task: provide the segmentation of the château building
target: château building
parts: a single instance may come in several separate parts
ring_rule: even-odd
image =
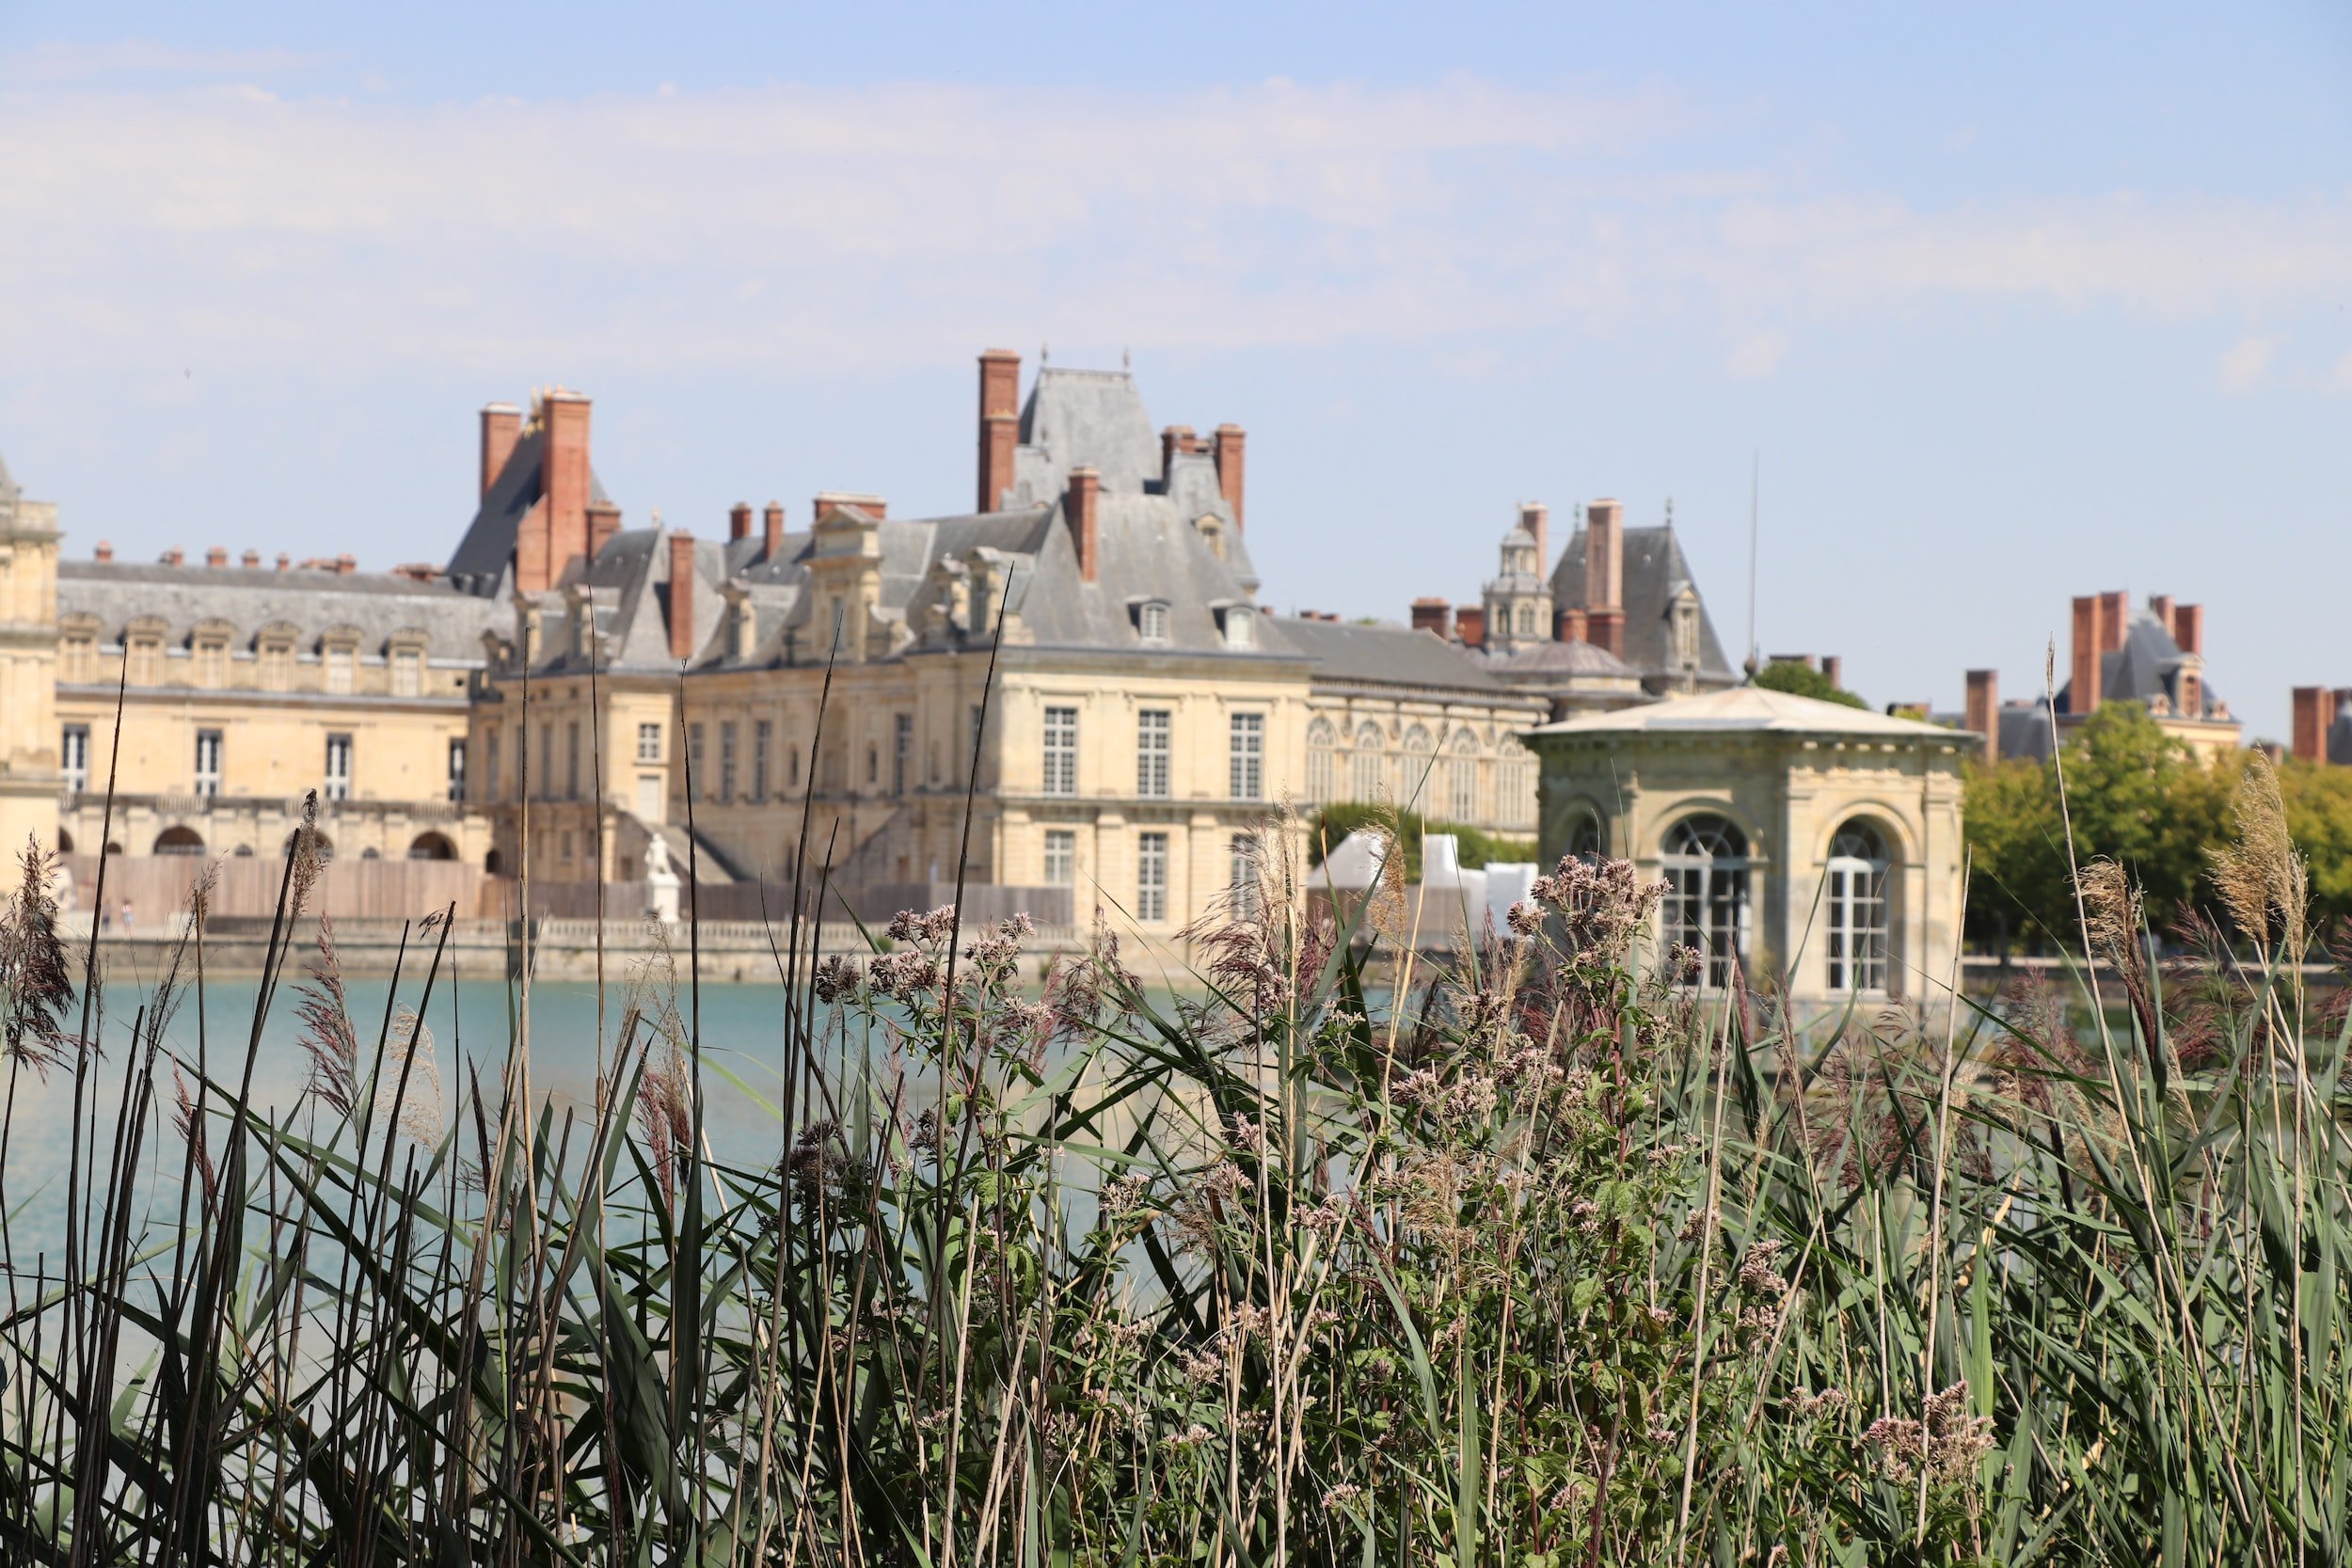
[[[2203,606],[2178,602],[2170,595],[2153,595],[2136,611],[2123,591],[2074,597],[2067,680],[2055,693],[2004,704],[1999,695],[1998,672],[1989,669],[1967,671],[1965,705],[1961,712],[1935,715],[1935,721],[1982,736],[1987,757],[2045,758],[2051,753],[2054,729],[2060,742],[2106,703],[2132,703],[2144,708],[2162,730],[2205,758],[2235,750],[2241,742],[2241,727],[2227,703],[2205,680]]]

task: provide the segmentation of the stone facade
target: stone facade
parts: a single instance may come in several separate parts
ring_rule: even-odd
[[[1705,953],[1704,982],[1720,989],[1736,962],[1752,987],[1781,986],[1805,1006],[1847,1000],[1939,1002],[1953,989],[1963,912],[1962,765],[1975,739],[1951,729],[1748,687],[1567,720],[1534,730],[1526,740],[1541,761],[1542,855],[1603,854],[1633,861],[1645,879],[1667,879],[1673,889],[1661,914],[1661,942]]]

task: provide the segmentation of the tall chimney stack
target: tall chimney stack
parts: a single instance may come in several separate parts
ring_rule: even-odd
[[[978,491],[977,511],[989,514],[1003,509],[1005,496],[1013,483],[1016,450],[1018,446],[1020,356],[1009,350],[992,349],[979,356]]]
[[[1486,640],[1486,612],[1483,606],[1463,605],[1455,612],[1455,626],[1458,640],[1464,646],[1475,648],[1483,647]]]
[[[766,506],[763,516],[764,550],[763,561],[773,562],[779,560],[783,552],[785,531],[785,512],[781,501],[772,500]]]
[[[2078,718],[2095,712],[2102,699],[2103,657],[2106,643],[2103,626],[2105,600],[2101,595],[2080,595],[2072,600],[2072,667],[2066,711]]]
[[[515,571],[516,591],[528,594],[545,593],[558,582],[570,563],[590,554],[589,505],[592,493],[590,452],[590,399],[560,388],[546,395],[540,404],[544,431],[541,498],[526,516],[517,536]]]
[[[518,439],[522,414],[514,404],[494,401],[480,411],[480,497],[485,499],[503,469]]]
[[[2202,655],[2202,606],[2198,604],[2180,604],[2174,610],[2173,629],[2175,641],[2183,653]]]
[[[1199,450],[1198,438],[1191,427],[1184,425],[1170,425],[1164,428],[1161,437],[1163,463],[1162,478],[1164,482],[1171,475],[1174,456],[1192,453]]]
[[[2175,635],[2175,600],[2172,595],[2165,594],[2150,595],[2149,604],[2151,613],[2169,635]]]
[[[1624,653],[1624,615],[1622,604],[1622,508],[1615,499],[1604,499],[1593,501],[1587,509],[1585,597],[1588,641],[1620,658]]]
[[[1842,675],[1842,657],[1838,656],[1823,656],[1820,662],[1820,671],[1833,689],[1843,689]]]
[[[594,562],[620,528],[620,509],[609,500],[591,501],[587,509],[588,539],[587,556]]]
[[[1453,633],[1453,613],[1450,602],[1442,597],[1425,596],[1414,599],[1410,611],[1410,624],[1416,629],[1429,631],[1441,640],[1450,640]]]
[[[1982,756],[1986,762],[1997,761],[1999,753],[1999,709],[1996,670],[1980,669],[1967,671],[1964,728],[1983,737]]]
[[[2297,760],[2318,763],[2326,762],[2328,736],[2334,721],[2335,694],[2330,689],[2313,686],[2294,688],[2292,691],[2292,733],[2291,754]]]
[[[1536,552],[1536,571],[1539,578],[1548,574],[1550,564],[1548,544],[1548,506],[1538,502],[1523,502],[1519,508],[1519,522],[1534,537]]]
[[[695,541],[691,534],[681,531],[669,535],[670,570],[669,618],[670,648],[673,657],[680,660],[691,658],[697,650],[693,613],[695,576]]]
[[[739,501],[729,511],[729,541],[739,541],[749,538],[751,531],[752,509],[748,501]]]
[[[1244,526],[1244,463],[1245,431],[1237,425],[1227,423],[1218,425],[1214,433],[1214,458],[1218,477],[1220,490],[1232,512],[1236,533],[1242,532]]]
[[[2118,652],[2123,647],[2129,620],[2128,594],[2119,591],[2101,594],[2101,628],[2103,652]]]
[[[1587,611],[1578,607],[1560,607],[1555,610],[1554,641],[1580,642],[1589,641],[1589,626]]]
[[[1083,579],[1091,583],[1099,578],[1099,507],[1100,475],[1092,467],[1081,467],[1071,470],[1064,503],[1065,520],[1070,531]]]

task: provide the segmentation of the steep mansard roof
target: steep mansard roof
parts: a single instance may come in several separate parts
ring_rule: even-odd
[[[1387,624],[1363,624],[1285,618],[1273,622],[1284,639],[1314,661],[1316,674],[1335,681],[1451,691],[1490,699],[1524,698],[1524,694],[1499,681],[1474,657],[1423,630]]]
[[[1644,676],[1678,675],[1673,654],[1668,609],[1683,586],[1696,581],[1671,523],[1655,528],[1623,528],[1622,603],[1625,616],[1623,661]],[[1580,524],[1560,558],[1551,577],[1555,604],[1565,609],[1585,605],[1586,528]],[[1723,653],[1703,593],[1700,596],[1700,677],[1727,683],[1738,678]]]
[[[546,426],[534,421],[526,427],[448,562],[446,574],[464,590],[487,597],[503,597],[512,588],[511,562],[522,520],[542,497]],[[606,491],[592,471],[590,477],[590,504],[610,504]]]
[[[59,617],[88,615],[97,620],[101,640],[119,642],[131,621],[151,616],[165,620],[167,645],[184,643],[199,623],[221,621],[234,628],[232,647],[251,647],[262,627],[281,624],[295,627],[297,646],[312,646],[329,630],[356,629],[363,652],[379,653],[397,632],[422,633],[429,658],[477,664],[484,657],[483,632],[508,630],[513,613],[504,604],[462,594],[442,581],[425,582],[392,575],[345,574],[316,570],[60,561],[58,567]]]
[[[2100,690],[2103,701],[2123,699],[2143,701],[2173,695],[2172,677],[2188,659],[2167,626],[2152,610],[2142,607],[2130,615],[2121,649],[2103,654]],[[2226,705],[2208,685],[2200,682],[2203,711],[2188,718],[2217,718]],[[2071,681],[2057,693],[2060,712],[2067,712]]]

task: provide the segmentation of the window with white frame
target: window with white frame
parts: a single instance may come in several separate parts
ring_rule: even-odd
[[[1244,832],[1232,834],[1229,840],[1229,907],[1231,914],[1237,919],[1251,919],[1259,912],[1263,900],[1260,866],[1260,847],[1257,835]]]
[[[1239,650],[1252,649],[1255,644],[1255,612],[1248,606],[1233,606],[1225,610],[1224,621],[1225,641],[1229,648]]]
[[[1146,798],[1167,798],[1170,792],[1170,752],[1172,713],[1165,709],[1142,709],[1137,712],[1137,795]]]
[[[329,694],[349,694],[355,690],[357,655],[356,650],[348,646],[330,646],[324,651],[326,689]]]
[[[1166,601],[1149,600],[1139,605],[1137,610],[1137,626],[1140,639],[1145,642],[1161,643],[1168,641],[1169,635],[1169,606]]]
[[[222,791],[224,749],[223,733],[218,730],[199,730],[195,738],[194,793],[200,798],[217,797]]]
[[[326,740],[325,783],[325,798],[330,800],[346,800],[351,798],[353,768],[353,737],[347,734],[329,734]]]
[[[447,753],[446,798],[452,801],[461,801],[466,799],[468,754],[468,743],[465,737],[459,736],[449,739]]]
[[[1043,709],[1041,792],[1048,795],[1074,796],[1078,788],[1078,708],[1055,705]]]
[[[1479,785],[1480,758],[1478,742],[1470,730],[1458,730],[1450,745],[1450,753],[1446,761],[1446,783],[1449,814],[1453,820],[1463,823],[1475,823],[1483,819]]]
[[[1064,886],[1074,883],[1076,853],[1074,830],[1049,829],[1044,832],[1043,855],[1043,879],[1046,885]]]
[[[1384,738],[1377,724],[1365,723],[1357,732],[1351,764],[1350,799],[1369,803],[1378,799],[1385,793],[1386,760],[1383,749]]]
[[[636,760],[642,763],[659,763],[662,758],[662,725],[659,722],[640,722],[636,728]]]
[[[1235,713],[1230,719],[1229,787],[1231,798],[1240,800],[1257,800],[1263,797],[1263,775],[1264,714],[1260,713]]]
[[[1826,868],[1826,945],[1828,988],[1833,991],[1883,992],[1889,990],[1890,926],[1888,894],[1889,858],[1880,833],[1867,822],[1853,821],[1842,826],[1835,836]]]
[[[1727,986],[1747,944],[1750,911],[1750,865],[1747,841],[1738,826],[1718,814],[1699,814],[1683,817],[1669,829],[1662,845],[1662,865],[1668,889],[1664,906],[1665,935],[1670,945],[1689,948],[1700,956],[1699,983],[1710,990]]]
[[[67,724],[62,729],[60,752],[61,769],[66,787],[76,792],[87,790],[89,783],[89,730],[86,724]]]
[[[1139,834],[1137,855],[1136,918],[1143,922],[1162,922],[1168,918],[1168,893],[1169,835],[1163,832],[1147,832]]]
[[[423,683],[423,657],[421,652],[415,650],[395,650],[391,657],[391,691],[396,696],[417,696],[421,694]]]
[[[1308,727],[1306,783],[1309,800],[1316,805],[1333,800],[1336,785],[1337,733],[1327,720],[1316,718]]]

